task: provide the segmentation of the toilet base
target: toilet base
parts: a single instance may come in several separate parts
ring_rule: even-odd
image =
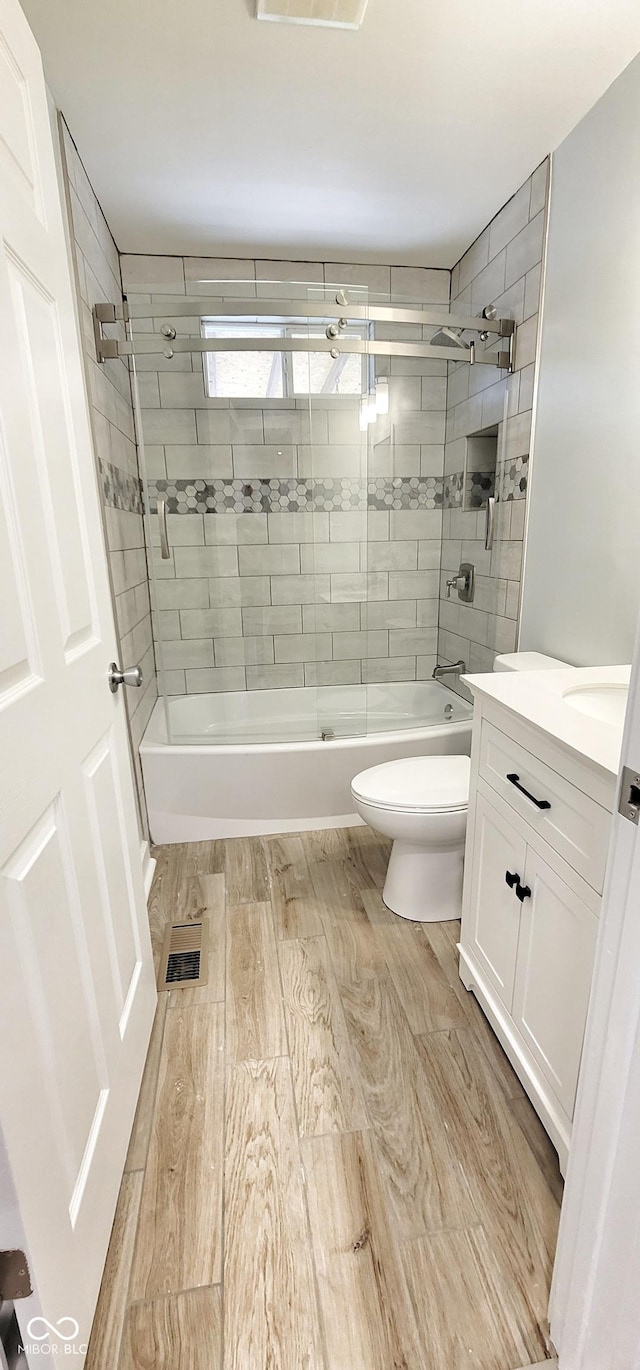
[[[382,897],[387,907],[396,914],[410,920],[422,922],[449,921],[461,918],[464,844],[445,851],[430,851],[421,846],[397,839],[393,843]]]

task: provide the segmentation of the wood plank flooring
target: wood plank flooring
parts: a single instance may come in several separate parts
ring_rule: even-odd
[[[368,828],[160,847],[149,909],[154,956],[158,957],[166,922],[208,915],[211,928],[209,984],[160,995],[88,1358],[89,1370],[416,1370],[505,1370],[545,1360],[544,1328],[562,1188],[555,1153],[483,1015],[457,975],[457,924],[416,925],[394,917],[380,898],[390,847]]]

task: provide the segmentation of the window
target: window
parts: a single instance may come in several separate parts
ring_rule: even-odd
[[[328,352],[311,352],[253,351],[249,350],[209,352],[203,353],[206,391],[210,398],[291,398],[309,395],[342,395],[359,396],[369,392],[371,360],[366,354],[344,353],[334,360]],[[311,328],[280,322],[258,323],[217,318],[202,320],[203,337],[272,338],[326,338],[325,326],[320,323]],[[353,323],[341,331],[340,338],[369,338],[369,325]]]

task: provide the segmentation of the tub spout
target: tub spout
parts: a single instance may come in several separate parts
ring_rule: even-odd
[[[447,665],[442,665],[436,664],[432,673],[432,679],[437,680],[444,676],[453,674],[458,675],[466,672],[466,665],[465,660],[461,659],[454,663]]]

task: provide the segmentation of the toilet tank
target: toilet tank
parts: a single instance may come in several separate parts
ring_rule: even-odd
[[[537,652],[517,652],[507,654],[497,655],[494,661],[493,671],[522,671],[545,670],[568,668],[568,663]]]

